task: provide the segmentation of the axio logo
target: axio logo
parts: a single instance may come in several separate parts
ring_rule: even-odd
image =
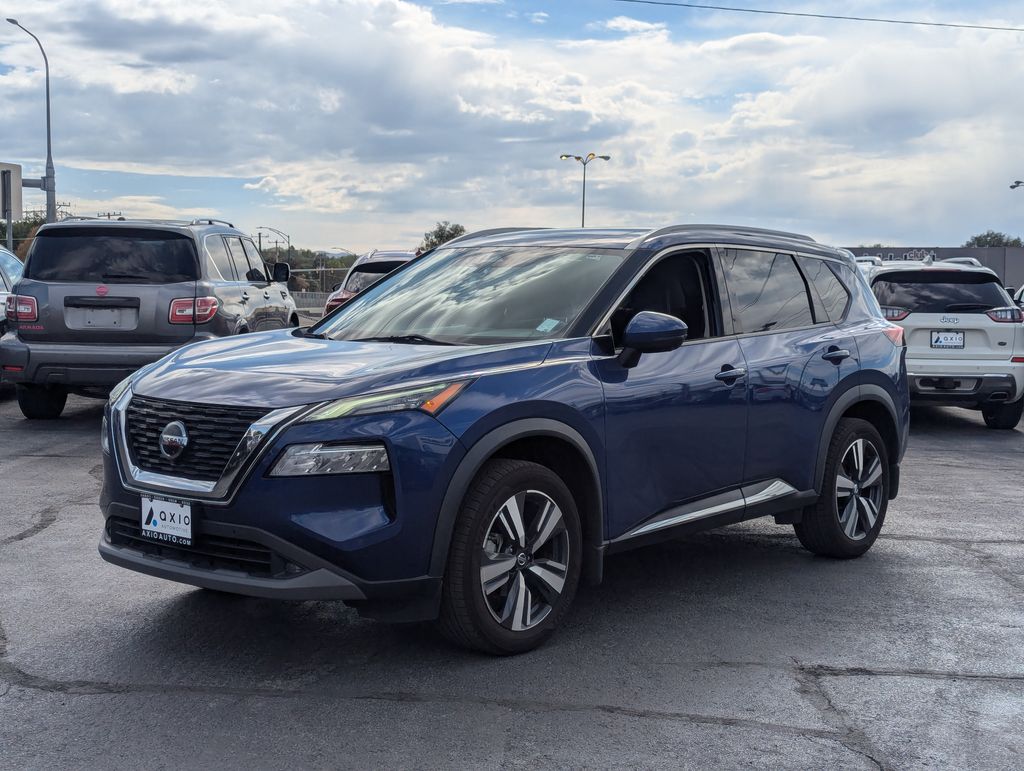
[[[159,448],[162,455],[171,460],[176,460],[183,453],[189,442],[188,433],[184,424],[180,421],[171,421],[163,430],[159,438]]]

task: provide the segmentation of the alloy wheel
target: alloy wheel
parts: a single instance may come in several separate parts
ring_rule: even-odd
[[[857,438],[847,449],[840,462],[836,479],[836,507],[840,526],[844,534],[852,540],[862,540],[870,533],[879,516],[884,492],[883,485],[883,467],[881,455],[873,443],[867,439]]]
[[[505,628],[518,632],[534,628],[548,616],[562,595],[568,574],[570,540],[561,509],[547,494],[536,490],[527,490],[514,495],[504,502],[491,519],[483,539],[480,566],[480,584],[485,602],[493,618]]]

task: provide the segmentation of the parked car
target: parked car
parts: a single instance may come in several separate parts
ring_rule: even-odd
[[[1015,429],[1024,409],[1024,330],[1022,312],[1006,292],[994,270],[964,261],[934,261],[889,262],[870,271],[870,283],[887,319],[903,326],[906,332],[910,392],[914,402],[959,406],[981,410],[986,425],[995,429]]]
[[[325,304],[324,312],[325,316],[374,284],[388,274],[414,258],[417,254],[412,251],[383,251],[373,250],[357,258],[346,274],[345,279],[334,287]]]
[[[11,252],[0,246],[0,300],[6,308],[6,301],[14,286],[21,277],[23,270],[23,266],[20,260]],[[0,319],[0,335],[6,331],[6,317]]]
[[[182,345],[218,337],[298,325],[296,306],[287,289],[288,265],[281,262],[268,269],[251,239],[229,223],[211,219],[189,221],[73,219],[40,227],[29,250],[17,294],[6,298],[6,317],[10,330],[0,341],[0,362],[4,382],[16,384],[20,409],[28,419],[48,419],[60,416],[69,393],[106,397],[110,387],[140,367],[153,362]]]
[[[436,619],[441,631],[462,645],[501,655],[524,651],[541,643],[565,616],[582,577],[598,583],[605,555],[690,532],[766,515],[794,526],[803,546],[815,553],[843,559],[860,556],[875,542],[898,486],[909,416],[902,328],[885,320],[853,260],[804,236],[737,227],[683,225],[657,230],[550,230],[485,232],[453,240],[393,273],[311,328],[205,342],[171,354],[115,387],[105,412],[102,558],[131,570],[215,590],[265,597],[345,600],[367,616],[392,620]]]

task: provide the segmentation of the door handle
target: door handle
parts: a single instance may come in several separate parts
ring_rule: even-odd
[[[268,291],[264,291],[263,295],[265,299],[270,299],[270,296]]]
[[[721,371],[715,374],[714,379],[725,382],[730,385],[743,378],[746,376],[747,372],[745,368],[737,368],[726,365]]]
[[[832,345],[826,352],[822,354],[821,358],[834,364],[838,364],[851,356],[851,351],[844,349],[840,349]]]
[[[250,299],[250,295],[246,292],[243,291],[241,294],[242,301],[244,302]]]

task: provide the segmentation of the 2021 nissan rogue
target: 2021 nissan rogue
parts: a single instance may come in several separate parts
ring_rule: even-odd
[[[851,257],[804,236],[742,227],[687,225],[657,230],[501,230],[462,237],[404,265],[313,327],[208,341],[182,348],[116,386],[105,411],[102,558],[146,574],[216,590],[265,597],[344,600],[369,616],[390,620],[436,619],[441,630],[459,644],[500,655],[525,651],[541,643],[565,616],[581,579],[599,582],[605,556],[657,540],[766,515],[791,525],[810,552],[837,558],[859,557],[874,543],[898,486],[909,412],[902,329],[886,321]]]

